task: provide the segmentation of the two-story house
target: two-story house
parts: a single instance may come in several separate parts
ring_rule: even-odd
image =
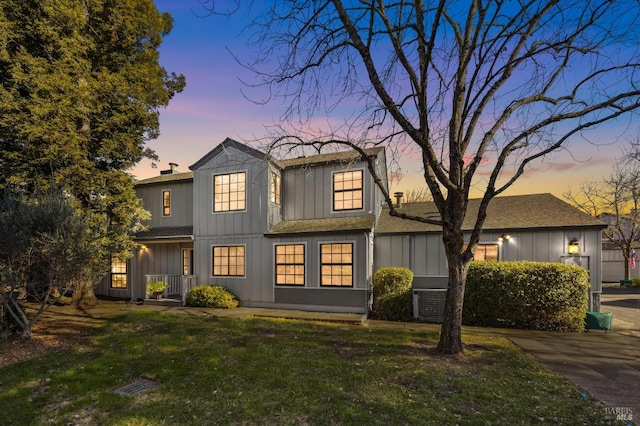
[[[372,278],[376,269],[383,266],[404,266],[413,269],[416,304],[427,289],[442,290],[446,283],[446,260],[439,230],[434,227],[390,217],[365,161],[357,151],[348,151],[279,160],[228,138],[190,167],[191,172],[179,173],[174,166],[159,176],[137,182],[136,191],[152,216],[148,230],[134,236],[140,245],[132,259],[124,263],[114,256],[110,272],[96,289],[96,294],[144,300],[146,283],[157,279],[171,283],[164,296],[182,302],[187,291],[197,284],[222,285],[234,293],[244,306],[366,313],[370,303]],[[600,292],[601,232],[603,224],[549,194],[497,198],[487,220],[487,230],[477,254],[485,260],[528,260],[581,262],[592,275],[592,298]],[[385,149],[373,148],[364,151],[373,160],[379,176],[387,177]],[[434,206],[427,202],[403,205],[414,214],[425,213]]]

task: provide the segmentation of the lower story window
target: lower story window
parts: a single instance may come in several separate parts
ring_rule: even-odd
[[[499,251],[498,244],[479,244],[476,249],[474,256],[474,261],[498,261],[498,253]]]
[[[245,246],[213,246],[213,276],[245,276]]]
[[[193,259],[194,253],[193,249],[183,249],[182,252],[182,263],[183,275],[192,275],[193,273]]]
[[[340,286],[353,287],[353,243],[332,243],[330,244],[320,244],[321,282],[321,286]]]
[[[290,285],[305,286],[305,246],[302,244],[292,244],[290,245],[277,245],[275,251],[276,281],[276,285]]]
[[[118,289],[127,289],[127,269],[126,260],[121,259],[118,254],[112,254],[111,261],[111,288]]]

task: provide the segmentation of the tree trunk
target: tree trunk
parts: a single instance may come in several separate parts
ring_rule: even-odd
[[[465,287],[468,269],[471,259],[467,253],[463,253],[464,245],[464,238],[461,229],[466,209],[464,206],[465,200],[461,194],[449,194],[443,219],[444,223],[442,237],[448,264],[448,287],[443,321],[437,350],[443,354],[452,355],[464,352],[461,335],[462,315]]]
[[[440,352],[448,355],[452,355],[464,352],[461,335],[462,315],[465,286],[469,263],[464,261],[461,254],[449,256],[448,263],[448,289],[446,299],[444,317],[441,329],[440,338],[437,349]]]
[[[625,280],[629,280],[630,278],[630,255],[623,255],[624,259],[624,274]]]
[[[73,294],[73,302],[76,307],[89,306],[95,306],[98,304],[98,300],[94,293],[93,284],[87,281],[81,281],[76,283]]]

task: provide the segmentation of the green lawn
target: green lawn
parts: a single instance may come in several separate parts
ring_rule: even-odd
[[[447,358],[435,353],[437,334],[421,332],[374,329],[358,326],[257,319],[243,320],[145,312],[124,314],[108,322],[84,345],[0,369],[0,424],[151,425],[269,424],[280,425],[350,425],[385,424],[391,425],[518,424],[607,424],[602,404],[591,398],[582,398],[580,390],[543,366],[503,338],[464,336],[469,348],[462,358]],[[114,390],[141,377],[151,378],[161,382],[155,389],[133,396],[120,396]]]

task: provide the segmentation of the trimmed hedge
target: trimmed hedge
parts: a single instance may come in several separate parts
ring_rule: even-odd
[[[463,315],[463,321],[465,325],[502,327],[557,331],[583,331],[588,302],[589,279],[587,271],[577,266],[543,262],[519,261],[517,262],[472,262],[469,269],[466,285]]]
[[[383,320],[396,321],[412,321],[412,287],[413,275],[412,271],[406,268],[396,267],[385,267],[377,270],[374,276],[372,317]]]
[[[186,297],[186,302],[187,306],[198,307],[221,308],[233,308],[237,307],[239,303],[236,297],[224,287],[218,285],[214,286],[205,285],[201,285],[195,287],[189,291]]]

